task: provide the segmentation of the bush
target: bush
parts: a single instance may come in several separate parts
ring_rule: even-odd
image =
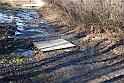
[[[123,12],[124,7],[124,5],[123,7],[124,1],[122,0],[116,0],[112,2],[111,0],[84,0],[86,1],[80,0],[67,0],[69,1],[63,0],[43,0],[50,5],[53,7],[47,8],[47,14],[51,14],[52,16],[52,13],[59,10],[59,13],[61,14],[54,13],[53,15],[55,16],[56,14],[59,15],[55,20],[59,21],[59,23],[65,21],[66,25],[68,25],[68,27],[76,30],[75,27],[82,28],[82,30],[86,31],[86,34],[88,30],[89,31],[93,33],[101,33],[106,32],[113,33],[118,33],[119,38],[120,37],[123,37],[124,29],[123,30],[124,24],[124,14],[123,16],[124,10]],[[53,12],[48,12],[51,11]],[[69,30],[71,30],[70,28]],[[79,32],[80,34],[80,31]]]

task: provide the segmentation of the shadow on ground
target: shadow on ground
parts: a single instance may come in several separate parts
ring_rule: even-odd
[[[117,47],[121,46],[124,43],[120,41],[120,42],[117,43],[113,45],[107,49],[97,54],[88,55],[82,52],[75,50],[74,50],[70,52],[66,52],[60,53],[56,55],[47,58],[41,59],[41,60],[37,62],[35,61],[31,63],[20,65],[16,66],[14,70],[9,68],[5,70],[5,67],[1,67],[0,81],[1,83],[13,81],[11,82],[26,82],[24,83],[28,82],[24,80],[28,80],[31,83],[37,83],[41,82],[45,83],[47,82],[52,83],[50,82],[57,83],[94,83],[92,82],[99,83],[105,83],[116,82],[121,83],[120,80],[121,78],[124,82],[124,54],[119,54],[121,55],[116,54],[112,54],[108,55],[106,54]],[[120,73],[115,73],[118,71],[123,71]],[[68,73],[70,76],[70,77],[67,75]],[[110,57],[107,57],[108,56]],[[56,74],[58,75],[55,75]]]

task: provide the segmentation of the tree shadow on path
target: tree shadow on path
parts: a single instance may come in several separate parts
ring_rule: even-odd
[[[121,41],[117,43],[113,45],[107,49],[97,54],[94,54],[92,55],[93,57],[85,55],[81,57],[74,59],[69,60],[68,62],[64,62],[59,64],[57,64],[49,68],[47,68],[40,70],[35,71],[31,71],[30,70],[32,70],[38,68],[42,68],[43,65],[46,65],[50,63],[53,63],[64,58],[75,55],[77,55],[83,53],[76,50],[74,51],[61,54],[59,54],[53,57],[43,59],[38,62],[35,62],[30,64],[26,64],[28,67],[28,65],[32,65],[32,66],[28,68],[24,68],[19,70],[17,70],[17,72],[21,72],[28,71],[28,70],[30,71],[31,72],[19,74],[18,75],[6,76],[6,75],[12,72],[15,72],[13,71],[1,74],[4,75],[5,75],[5,77],[1,78],[0,77],[0,82],[6,81],[8,82],[12,80],[15,80],[15,79],[12,78],[14,77],[18,78],[16,80],[17,81],[23,78],[28,79],[30,79],[32,77],[39,76],[37,75],[43,74],[47,74],[61,68],[71,66],[76,66],[81,63],[78,63],[84,60],[87,61],[91,58],[94,58],[98,56],[102,56],[105,57],[102,55],[108,52],[121,45],[122,45],[122,42]],[[97,77],[108,74],[109,73],[116,71],[116,70],[124,68],[124,67],[119,66],[124,63],[124,59],[122,59],[122,60],[114,64],[107,66],[109,65],[103,66],[100,68],[95,68],[81,75],[77,75],[64,81],[63,79],[63,83],[71,82],[71,80],[74,80],[74,82],[78,79],[85,76],[87,76],[89,77],[81,82],[84,82],[85,83],[89,81],[90,80],[95,79]],[[90,77],[89,75],[91,75],[99,71],[100,70],[102,70],[106,72],[102,72],[98,74],[94,77]],[[40,64],[33,66],[33,64],[37,64],[35,63],[40,63]],[[107,69],[111,68],[113,69],[111,70],[107,70]],[[85,64],[81,64],[84,65],[88,63],[86,63]],[[89,63],[87,64],[91,64],[92,63]]]

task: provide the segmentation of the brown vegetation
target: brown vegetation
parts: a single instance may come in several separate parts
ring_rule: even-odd
[[[68,27],[68,29],[66,28],[68,31],[72,30],[77,33],[78,33],[78,35],[93,33],[93,34],[110,33],[116,33],[115,37],[117,37],[121,39],[124,39],[123,37],[124,29],[124,14],[123,16],[124,10],[124,1],[122,0],[116,1],[114,2],[110,0],[91,0],[93,1],[85,0],[76,0],[78,1],[71,0],[65,1],[67,0],[44,0],[45,2],[49,4],[45,7],[41,9],[46,11],[41,13],[45,13],[43,15],[46,19],[56,23],[60,25],[67,25]],[[76,28],[78,29],[75,29]]]
[[[124,4],[123,0],[122,1],[118,0],[118,4],[113,2],[108,2],[108,0],[43,0],[47,2],[47,4],[45,7],[41,8],[41,12],[43,16],[44,17],[48,20],[56,24],[65,27],[60,32],[63,30],[68,32],[63,35],[63,33],[60,37],[66,36],[70,37],[70,33],[74,33],[71,36],[70,41],[78,45],[77,48],[79,47],[79,50],[68,49],[62,50],[47,52],[44,55],[37,52],[36,52],[35,56],[29,58],[21,56],[21,51],[17,52],[19,53],[10,53],[14,50],[19,47],[27,49],[32,49],[32,44],[31,46],[28,39],[19,41],[10,40],[9,38],[4,38],[4,39],[0,41],[0,50],[1,50],[0,54],[2,54],[0,58],[0,74],[1,74],[0,78],[0,82],[2,83],[6,82],[7,83],[18,83],[16,82],[23,83],[34,83],[32,82],[39,83],[39,82],[46,83],[78,83],[78,82],[82,83],[93,82],[97,83],[112,82],[116,82],[119,78],[123,83],[124,78],[124,74],[123,70],[124,66],[124,48],[123,44],[124,36],[124,15],[123,17],[124,9]],[[9,33],[15,33],[13,32],[15,29],[15,27],[8,25],[4,25],[0,24],[0,39],[4,36],[9,36]],[[51,30],[56,27],[52,26],[51,25],[52,29],[50,28],[49,27],[50,34],[53,33]],[[75,42],[71,41],[75,36],[80,38],[79,39],[75,39]],[[59,30],[61,29],[56,29],[57,35],[60,35]],[[14,30],[12,30],[8,27],[12,27]],[[44,27],[45,22],[42,26]],[[5,32],[9,30],[9,32]],[[64,38],[68,39],[68,37]],[[112,0],[115,1],[117,0]],[[50,38],[45,38],[48,39]]]

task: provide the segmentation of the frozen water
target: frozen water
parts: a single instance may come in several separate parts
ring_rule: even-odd
[[[16,16],[15,21],[17,24],[19,22],[20,23],[24,22],[19,18],[17,17]]]
[[[40,30],[34,29],[30,29],[25,31],[36,32],[44,32],[46,30]]]
[[[16,30],[15,35],[21,35],[22,33],[17,31]]]
[[[34,27],[38,27],[40,26],[35,24],[31,24],[29,26]]]
[[[32,20],[34,18],[32,18],[30,13],[26,13],[22,12],[23,13],[19,13],[18,12],[17,17],[22,18],[28,20]]]
[[[21,31],[26,30],[22,27],[25,25],[22,23],[17,22],[16,25],[18,26],[17,29],[17,30]]]
[[[85,51],[85,47],[83,46],[81,50],[81,51]]]
[[[14,16],[13,15],[9,16],[6,14],[4,14],[0,13],[0,22],[3,22],[12,23],[14,19]]]
[[[33,50],[29,50],[24,52],[23,51],[22,56],[28,57],[31,57],[35,55],[33,54],[35,54]]]
[[[20,52],[24,51],[24,49],[18,48],[17,47],[17,51],[21,51]]]
[[[18,25],[17,30],[21,31],[26,30],[22,27],[24,26],[19,26]]]
[[[16,25],[19,26],[23,26],[23,23],[21,23],[17,22]]]
[[[41,18],[40,22],[46,24],[50,23],[45,20],[45,19]]]
[[[34,36],[37,37],[46,35],[50,35],[45,31],[46,30],[39,26],[41,25],[37,24],[36,23],[36,22],[41,23],[47,24],[48,23],[45,19],[41,18],[40,14],[35,10],[28,10],[24,9],[24,10],[21,11],[23,12],[17,11],[5,10],[5,12],[3,13],[6,13],[6,14],[0,13],[0,22],[7,23],[15,23],[17,27],[17,32],[16,30],[14,38],[19,38],[20,36],[24,36],[28,35],[30,37]],[[8,14],[8,12],[15,12],[16,15],[15,16],[10,14]],[[36,19],[35,23],[31,23],[29,22],[34,22],[33,19]],[[47,27],[46,25],[43,26]]]

